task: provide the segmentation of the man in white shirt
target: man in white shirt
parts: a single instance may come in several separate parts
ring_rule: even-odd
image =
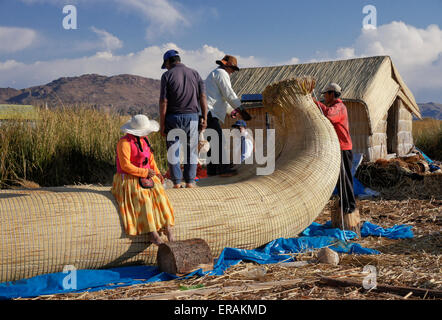
[[[227,114],[234,118],[240,113],[242,109],[240,100],[232,88],[230,79],[230,75],[239,70],[236,58],[227,54],[222,60],[217,60],[218,67],[210,73],[205,81],[206,89],[206,94],[208,106],[207,127],[216,130],[220,140],[218,153],[219,157],[219,164],[207,163],[207,172],[209,176],[219,175],[224,176],[231,176],[236,174],[236,171],[230,169],[229,159],[224,159],[227,163],[223,163],[224,143],[221,126],[224,121]],[[211,155],[212,147],[208,153],[209,158]]]

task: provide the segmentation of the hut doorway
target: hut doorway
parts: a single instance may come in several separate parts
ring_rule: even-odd
[[[390,154],[395,154],[397,150],[397,128],[398,124],[397,113],[398,115],[397,108],[397,103],[394,103],[390,108],[388,111],[387,124],[386,132],[387,136],[387,153]]]

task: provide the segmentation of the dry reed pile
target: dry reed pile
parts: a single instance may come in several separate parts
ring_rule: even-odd
[[[442,199],[442,172],[437,172],[431,173],[426,171],[428,166],[418,155],[414,157],[394,159],[389,161],[381,159],[373,163],[362,163],[357,171],[356,176],[363,185],[381,193],[382,197],[388,199],[406,199],[410,198],[427,199],[435,198],[436,199]]]

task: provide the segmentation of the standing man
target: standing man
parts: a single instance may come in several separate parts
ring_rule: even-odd
[[[330,83],[321,93],[324,95],[325,105],[315,100],[315,102],[321,109],[324,115],[330,120],[334,127],[339,140],[341,152],[341,165],[340,176],[337,185],[340,197],[341,209],[344,215],[344,229],[356,231],[359,234],[360,220],[359,212],[356,206],[356,202],[353,189],[353,180],[351,172],[353,156],[352,149],[352,142],[350,134],[348,119],[347,108],[340,98],[342,92],[341,87],[335,83]],[[342,225],[340,214],[336,219],[338,225]],[[334,222],[332,217],[332,223]]]
[[[179,54],[176,50],[169,50],[164,55],[162,69],[169,70],[163,74],[161,79],[160,102],[160,131],[163,136],[167,136],[169,131],[177,128],[185,131],[187,138],[187,158],[184,165],[184,179],[186,183],[186,188],[190,188],[195,187],[195,181],[197,165],[197,152],[199,112],[201,107],[202,116],[200,125],[203,131],[207,126],[207,102],[205,92],[205,84],[198,72],[185,66],[181,61]],[[168,155],[168,164],[171,177],[174,184],[174,188],[181,188],[181,181],[183,176],[181,171],[180,162],[179,138],[177,136],[174,141],[167,141],[167,145],[168,151],[173,145],[176,149],[174,162],[178,161],[178,163],[171,163]],[[191,147],[191,141],[196,142]],[[192,154],[196,156],[191,157]]]
[[[233,119],[242,111],[241,101],[232,88],[230,79],[230,75],[239,70],[237,59],[233,56],[227,55],[221,60],[217,60],[218,67],[210,73],[205,81],[208,107],[207,127],[216,130],[219,139],[218,148],[218,156],[219,164],[211,163],[207,163],[207,172],[209,176],[219,175],[224,176],[231,176],[236,174],[235,170],[230,169],[229,159],[223,159],[225,153],[224,148],[225,143],[221,127],[228,113]],[[212,148],[208,151],[208,156],[211,158]]]

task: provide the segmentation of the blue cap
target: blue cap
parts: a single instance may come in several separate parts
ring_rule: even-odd
[[[173,50],[169,50],[164,54],[163,58],[163,62],[164,61],[161,68],[164,69],[166,69],[165,62],[169,59],[171,58],[179,55],[178,51],[171,49]]]
[[[246,122],[243,120],[238,120],[231,126],[234,127],[242,127],[246,128],[247,126]]]

